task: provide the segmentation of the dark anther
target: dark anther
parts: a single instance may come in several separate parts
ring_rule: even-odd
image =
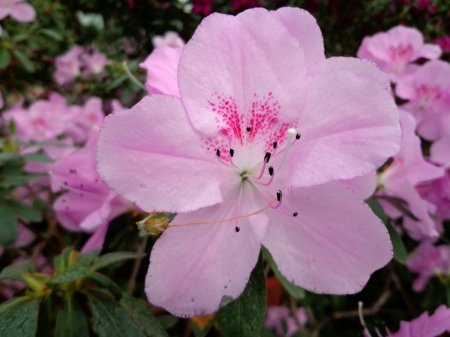
[[[66,180],[64,183],[64,185],[66,185],[67,187],[68,184]]]
[[[251,127],[247,127],[246,129],[248,133],[249,132],[251,131]]]
[[[268,163],[270,159],[271,155],[271,152],[266,152],[264,159],[265,163]]]
[[[293,213],[293,217],[296,217],[298,215],[298,211],[296,211]]]
[[[273,148],[276,149],[277,147],[277,141],[273,141]]]
[[[216,155],[220,157],[220,149],[217,149],[216,151]]]
[[[231,148],[229,152],[230,152],[230,156],[233,157],[234,155],[234,149]]]
[[[239,232],[240,231],[240,227],[236,227],[235,230],[237,232]]]
[[[80,184],[80,188],[83,188],[84,187],[83,184]]]
[[[297,140],[300,139],[301,135],[302,134],[298,133],[297,132],[296,137]]]
[[[70,171],[69,169],[70,173],[76,173],[76,169],[70,169]]]
[[[268,169],[269,175],[272,176],[274,172],[274,170],[272,166],[269,166]]]
[[[277,200],[280,201],[281,201],[282,197],[282,192],[283,191],[279,190],[277,192]]]

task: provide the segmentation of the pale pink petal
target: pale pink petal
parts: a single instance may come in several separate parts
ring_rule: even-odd
[[[384,71],[380,70],[376,64],[369,60],[364,60],[347,57],[333,57],[317,63],[309,67],[307,71],[307,77],[313,77],[322,74],[330,73],[330,72],[338,70],[347,70],[358,76],[368,78],[383,84],[386,88],[390,88],[390,80],[388,75]]]
[[[244,289],[250,274],[257,261],[261,243],[264,236],[267,224],[267,216],[263,213],[240,219],[238,225],[241,231],[235,232],[236,221],[232,221],[215,224],[196,225],[168,228],[157,241],[151,253],[149,269],[146,280],[146,292],[149,300],[152,304],[163,307],[174,315],[184,317],[207,314],[217,311],[219,307],[238,297]],[[173,225],[200,222],[222,220],[236,217],[239,197],[235,195],[226,195],[225,202],[193,212],[178,214],[172,222]],[[261,197],[252,189],[244,189],[242,198],[243,202],[240,215],[247,214],[255,210],[254,206],[261,203]]]
[[[309,186],[335,180],[349,179],[358,176],[363,175],[375,170],[385,162],[387,157],[394,155],[399,149],[401,133],[397,110],[389,91],[380,83],[351,73],[343,70],[319,75],[308,79],[308,102],[300,117],[297,130],[302,135],[300,140],[292,146],[291,154],[289,159],[293,175],[291,183],[295,186]]]
[[[438,140],[433,143],[430,149],[430,157],[434,162],[446,165],[450,163],[450,136],[448,136]]]
[[[12,6],[10,15],[17,21],[22,22],[29,22],[34,21],[36,17],[36,13],[34,8],[30,4],[23,2],[19,2],[21,3],[17,3]]]
[[[298,211],[298,217],[280,217],[272,211],[266,213],[270,216],[270,223],[263,243],[270,251],[281,273],[291,282],[313,292],[321,293],[344,294],[354,293],[360,291],[369,279],[371,273],[385,265],[392,257],[392,246],[390,242],[389,235],[383,223],[375,216],[367,205],[356,194],[345,187],[336,183],[331,183],[318,186],[292,189],[290,194],[284,199],[283,203],[285,208]]]
[[[81,251],[82,253],[88,251],[95,250],[103,248],[104,241],[108,230],[109,225],[110,224],[106,223],[97,230],[88,240],[83,247]]]
[[[221,182],[236,179],[231,171],[224,170],[228,167],[220,164],[214,155],[208,155],[200,136],[192,127],[184,111],[181,101],[175,97],[154,95],[146,97],[139,103],[129,110],[107,116],[99,136],[98,167],[100,174],[111,188],[146,211],[185,212],[222,202]],[[179,192],[182,185],[184,192]]]
[[[353,191],[359,196],[363,199],[366,199],[372,196],[376,189],[377,185],[377,175],[376,171],[372,171],[367,174],[353,178],[345,180],[337,181],[341,184],[347,187]]]
[[[27,246],[32,242],[33,242],[36,237],[36,235],[29,229],[23,225],[19,223],[19,232],[17,240],[14,246],[18,248]]]
[[[177,71],[178,65],[183,48],[183,47],[176,48],[169,46],[164,46],[154,49],[144,62],[140,63],[140,67],[147,70],[147,78],[145,84],[149,94],[165,94],[180,97],[177,79]]]
[[[221,124],[217,123],[218,113],[214,105],[229,104],[233,105],[233,110],[240,116],[251,116],[256,113],[253,109],[255,104],[268,103],[267,109],[281,122],[291,122],[296,119],[305,103],[306,96],[304,79],[306,71],[303,54],[296,40],[292,38],[287,29],[265,9],[257,8],[243,12],[235,17],[215,13],[204,19],[192,38],[185,46],[178,69],[178,80],[182,99],[190,119],[197,129],[209,136],[216,136],[221,130]],[[274,101],[269,102],[269,95]]]
[[[439,45],[431,44],[425,44],[418,50],[417,55],[420,57],[426,58],[432,60],[438,59],[442,54],[442,50],[440,46]]]
[[[319,27],[314,17],[308,12],[300,8],[288,7],[284,7],[270,13],[287,28],[292,37],[294,37],[299,43],[299,45],[303,52],[306,66],[310,66],[315,63],[325,59],[323,38]]]

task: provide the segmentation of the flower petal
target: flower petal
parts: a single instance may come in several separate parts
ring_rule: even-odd
[[[430,149],[430,156],[433,161],[437,163],[444,164],[444,165],[450,163],[450,136],[448,136],[438,140],[433,143]]]
[[[200,136],[190,124],[180,100],[171,96],[152,95],[146,97],[131,109],[107,116],[101,130],[98,154],[98,169],[101,176],[111,188],[146,211],[184,212],[215,204],[222,201],[221,182],[240,178],[236,175],[230,176],[231,171],[225,170],[226,166],[219,163],[213,155],[208,155]],[[184,192],[179,192],[182,185]]]
[[[149,94],[166,94],[180,97],[177,79],[177,70],[183,47],[176,48],[169,46],[162,46],[153,50],[153,51],[144,62],[140,63],[139,66],[147,70],[147,78],[145,84]]]
[[[310,186],[335,180],[348,179],[368,173],[376,169],[399,150],[401,137],[398,113],[393,100],[388,90],[380,83],[369,79],[357,76],[347,71],[342,70],[316,76],[308,80],[308,102],[300,117],[297,130],[302,134],[302,138],[292,146],[290,162],[293,175],[291,183],[295,186]]]
[[[235,231],[236,221],[226,222],[219,224],[196,225],[168,228],[157,241],[151,253],[150,264],[146,280],[146,291],[149,301],[155,305],[163,307],[176,316],[187,317],[212,313],[217,310],[222,304],[238,297],[244,289],[249,276],[257,261],[261,243],[264,236],[267,224],[267,216],[263,213],[239,220],[240,232]],[[239,197],[229,193],[223,203],[201,209],[195,212],[178,214],[171,225],[211,221],[236,217],[236,210]],[[254,206],[262,201],[255,191],[246,191],[242,197],[242,205],[241,214],[247,214]]]
[[[392,257],[392,247],[387,230],[381,221],[372,212],[369,207],[353,192],[337,183],[331,183],[318,186],[303,188],[294,188],[284,200],[284,207],[299,212],[297,217],[285,217],[281,218],[273,211],[267,213],[270,218],[270,222],[263,245],[269,249],[281,273],[291,282],[313,292],[322,293],[345,294],[354,293],[361,290],[369,278],[371,273],[385,265]]]
[[[10,15],[17,21],[22,22],[29,22],[34,21],[36,17],[36,13],[34,7],[29,4],[24,2],[20,2],[13,5],[11,9]]]
[[[283,122],[291,122],[296,119],[305,103],[305,66],[303,54],[296,40],[290,36],[288,30],[265,9],[258,8],[245,11],[236,17],[219,14],[213,14],[203,20],[192,38],[185,46],[178,69],[178,80],[182,99],[190,119],[197,129],[209,136],[215,136],[220,132],[222,122],[217,120],[219,112],[212,106],[221,104],[233,106],[231,113],[236,110],[238,116],[253,116],[252,106],[257,103],[267,103],[273,111],[273,117]]]
[[[343,185],[347,187],[353,191],[359,196],[363,199],[369,198],[373,194],[376,189],[377,185],[377,175],[376,171],[372,171],[367,174],[353,178],[339,181]]]
[[[308,68],[307,77],[313,77],[322,74],[330,73],[330,72],[338,70],[347,70],[358,76],[368,78],[383,84],[386,88],[390,88],[390,80],[388,75],[383,70],[382,72],[375,63],[369,60],[363,59],[359,59],[348,57],[331,57],[331,58],[321,61]]]
[[[270,13],[288,29],[290,34],[299,42],[300,47],[304,53],[305,63],[308,66],[325,59],[324,50],[324,44],[322,34],[315,18],[308,12],[300,8],[284,7]]]

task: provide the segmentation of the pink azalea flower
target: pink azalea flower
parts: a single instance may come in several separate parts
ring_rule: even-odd
[[[83,75],[86,76],[96,75],[104,71],[106,65],[112,64],[112,61],[108,59],[106,55],[102,53],[95,49],[92,53],[85,53],[81,55],[81,59],[83,63],[84,68]]]
[[[19,224],[19,228],[17,240],[15,244],[14,245],[15,248],[20,248],[28,246],[31,242],[33,242],[35,238],[35,234],[30,230],[28,228],[21,224]],[[0,256],[2,255],[4,251],[4,247],[0,244]]]
[[[426,200],[436,206],[435,214],[438,218],[447,220],[450,219],[450,171],[447,171],[445,175],[441,178],[436,179],[428,182],[421,183],[418,185],[416,187],[422,199]]]
[[[400,150],[393,158],[393,162],[380,176],[379,181],[382,187],[378,194],[399,198],[405,200],[408,204],[410,212],[420,221],[416,221],[407,216],[403,217],[403,226],[408,229],[410,236],[418,240],[426,238],[436,239],[442,230],[441,225],[428,214],[435,211],[435,206],[427,201],[422,199],[415,187],[419,183],[442,177],[444,174],[444,170],[433,165],[424,160],[421,149],[420,138],[416,136],[414,132],[416,124],[412,116],[406,112],[399,110],[400,120],[403,133],[402,145]],[[387,207],[386,212],[393,218],[400,216],[400,213],[394,214]],[[383,201],[382,206],[387,205]]]
[[[443,245],[435,246],[428,242],[422,242],[419,246],[408,258],[406,264],[411,271],[419,274],[419,277],[413,282],[413,289],[418,292],[422,291],[429,279],[439,273],[445,275],[450,274],[450,246]]]
[[[223,299],[237,298],[242,292],[257,261],[261,244],[268,248],[283,275],[295,284],[319,293],[355,293],[363,287],[372,272],[386,264],[392,258],[392,249],[386,229],[357,194],[336,181],[358,177],[372,172],[399,149],[400,131],[396,109],[389,91],[389,78],[369,62],[351,58],[325,58],[321,33],[314,17],[299,8],[284,8],[274,12],[258,9],[247,10],[235,17],[215,13],[204,20],[183,50],[178,67],[178,86],[181,98],[168,95],[150,95],[130,109],[107,117],[101,131],[98,156],[99,172],[112,189],[148,212],[163,211],[178,214],[153,247],[145,290],[150,301],[178,316],[190,316],[214,312],[219,308]]]
[[[450,36],[444,36],[446,37],[441,37],[436,39],[435,42],[438,46],[439,45],[444,52],[449,52],[450,50]]]
[[[75,116],[73,123],[70,129],[66,132],[77,142],[83,142],[90,138],[93,133],[97,133],[104,119],[103,104],[101,99],[97,97],[91,97],[85,102],[84,106],[71,106],[69,109]]]
[[[80,58],[84,50],[81,46],[73,45],[70,50],[55,59],[56,70],[53,76],[56,82],[61,85],[73,82],[80,73],[81,64],[81,60]]]
[[[126,202],[114,192],[102,181],[97,172],[96,165],[96,156],[98,136],[94,134],[85,148],[80,149],[61,159],[54,164],[51,171],[52,189],[55,192],[62,189],[65,193],[56,200],[54,204],[54,208],[58,219],[62,226],[71,231],[81,231],[89,233],[94,233],[84,247],[83,251],[98,249],[102,247],[110,221],[130,208],[130,203]]]
[[[144,62],[140,63],[140,67],[147,70],[147,78],[145,84],[149,94],[167,94],[180,97],[177,80],[177,68],[184,47],[178,47],[176,48],[168,46],[163,46],[155,49],[153,51]]]
[[[435,337],[440,335],[445,332],[450,332],[450,309],[449,309],[443,305],[436,309],[433,315],[429,316],[427,312],[422,313],[419,317],[411,321],[412,322],[401,321],[399,331],[395,333],[388,332],[386,337]],[[360,319],[364,329],[363,333],[364,337],[371,337],[370,333],[367,329],[362,314],[362,304],[360,301],[359,312]],[[377,336],[381,336],[381,334],[377,328]]]
[[[29,4],[22,0],[0,0],[0,21],[10,15],[13,19],[19,22],[29,22],[34,21],[36,17],[36,13],[33,7]]]
[[[154,36],[152,39],[153,46],[156,48],[164,46],[169,46],[174,48],[183,47],[185,44],[184,40],[178,35],[178,33],[172,31],[168,31],[162,36]]]
[[[357,55],[359,58],[372,60],[383,70],[388,73],[392,81],[396,82],[402,75],[406,75],[416,69],[413,67],[406,67],[412,62],[420,58],[425,58],[433,60],[439,58],[442,52],[439,46],[431,44],[424,44],[423,35],[416,29],[400,25],[390,29],[386,32],[381,32],[369,37],[364,38],[361,45],[358,50]]]
[[[431,158],[433,162],[441,164],[448,168],[450,161],[450,135],[447,136],[442,138],[438,140],[433,143],[430,149],[430,158]]]
[[[211,8],[214,1],[215,0],[191,0],[192,6],[193,4],[192,13],[197,14],[201,14],[205,16],[211,14],[212,8]]]
[[[276,307],[268,307],[267,314],[265,322],[265,326],[269,328],[274,329],[277,335],[289,337],[295,334],[299,330],[294,318],[290,316],[289,311],[286,307],[280,306]],[[307,317],[306,312],[304,308],[298,308],[296,312],[297,318],[300,324],[304,326],[307,322]],[[286,331],[284,330],[283,325],[283,321],[286,327]]]
[[[450,118],[450,63],[438,60],[428,62],[419,68],[414,75],[406,79],[399,80],[395,90],[398,97],[410,101],[402,106],[402,109],[409,111],[415,118],[417,122],[417,132],[424,138],[428,140],[433,141],[447,134],[450,135]]]

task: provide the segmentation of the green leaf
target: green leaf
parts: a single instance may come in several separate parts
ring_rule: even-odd
[[[53,294],[49,294],[51,295],[45,297],[42,301],[39,310],[38,325],[35,337],[54,337],[53,333],[49,331],[49,327],[54,319],[52,312],[52,302],[55,300]]]
[[[11,135],[15,135],[16,133],[16,124],[14,120],[15,119],[11,119],[9,122],[8,127],[9,132]]]
[[[55,40],[56,41],[62,41],[63,39],[62,35],[61,35],[57,32],[53,30],[49,29],[42,28],[41,27],[40,32],[49,37]]]
[[[19,61],[25,69],[26,71],[30,73],[34,73],[35,71],[35,67],[33,63],[28,57],[27,55],[20,51],[16,49],[13,49],[12,52],[14,55]]]
[[[1,221],[0,230],[0,245],[6,246],[10,246],[14,245],[17,240],[18,234],[18,223],[16,218],[13,212],[6,203],[2,200],[0,200],[0,217]]]
[[[47,202],[39,198],[35,198],[33,201],[33,208],[34,208],[39,211],[47,211],[49,208]]]
[[[147,337],[137,323],[127,314],[125,310],[120,307],[119,304],[108,299],[88,293],[88,303],[92,312],[93,322],[93,326],[99,337],[131,337],[129,336],[138,337]]]
[[[56,318],[55,337],[78,337],[89,336],[89,330],[87,318],[83,310],[76,300],[73,296],[65,298],[63,308],[57,312]]]
[[[49,163],[53,162],[51,158],[42,153],[31,153],[27,154],[21,156],[24,160],[36,162],[45,163]]]
[[[110,291],[113,296],[114,296],[116,300],[120,300],[122,297],[122,289],[114,282],[107,277],[99,273],[95,272],[93,272],[87,276],[87,278],[92,280],[93,281],[98,285],[101,287],[105,288]]]
[[[22,262],[17,264],[13,264],[8,266],[4,268],[0,274],[0,279],[7,279],[17,281],[25,282],[24,277],[23,279],[23,274],[27,273],[31,273],[35,272],[35,266],[29,261],[24,261]]]
[[[10,152],[6,152],[4,153],[0,153],[0,165],[2,165],[7,162],[14,159],[18,159],[21,157],[16,153]]]
[[[393,247],[394,255],[394,259],[400,263],[405,265],[407,255],[407,251],[401,238],[397,232],[392,226],[389,219],[385,213],[380,203],[374,198],[366,199],[366,203],[370,206],[372,210],[384,223],[388,231]]]
[[[42,214],[32,207],[13,200],[8,200],[6,202],[9,208],[13,211],[15,215],[27,220],[29,220],[33,222],[38,222],[42,221]]]
[[[272,256],[268,250],[263,246],[262,245],[261,250],[261,251],[268,261],[275,275],[287,292],[296,299],[300,299],[304,298],[305,294],[305,290],[304,289],[300,287],[295,285],[287,280],[280,272]]]
[[[144,253],[122,252],[112,252],[114,253],[109,253],[101,256],[92,266],[91,269],[94,270],[98,270],[108,266],[112,264],[118,263],[129,259],[133,259],[145,257],[147,255]]]
[[[36,180],[41,177],[46,176],[44,175],[2,175],[4,176],[0,176],[0,186],[3,187],[10,187],[21,186],[26,185],[26,184]]]
[[[141,328],[148,337],[168,337],[168,335],[159,321],[159,320],[154,317],[144,303],[138,299],[124,293],[120,303],[122,307],[128,314]]]
[[[391,241],[393,246],[394,258],[397,261],[402,264],[406,264],[407,252],[403,242],[401,238],[397,232],[392,226],[389,221],[388,219],[385,223],[384,223],[389,233]]]
[[[128,76],[126,75],[122,75],[112,81],[106,88],[107,93],[108,92],[116,88],[122,84],[122,83],[128,79]]]
[[[72,282],[73,282],[80,279],[86,278],[89,273],[90,273],[90,269],[89,266],[83,264],[77,263],[67,268],[66,270],[52,278],[47,284],[48,286],[52,286],[65,283]]]
[[[164,329],[169,329],[176,325],[177,321],[178,323],[178,318],[170,315],[158,315],[156,318]]]
[[[17,34],[12,37],[12,41],[15,43],[16,43],[26,40],[29,36],[28,34],[24,33],[21,33]]]
[[[36,332],[39,310],[41,299],[32,299],[25,297],[24,298],[14,299],[13,302],[9,301],[0,306],[0,310],[1,314],[0,319],[0,329],[2,337],[34,337]],[[2,310],[2,307],[6,305],[8,306],[7,310]]]
[[[101,250],[100,249],[98,250],[94,250],[83,253],[78,254],[77,258],[76,259],[77,263],[81,263],[87,265],[91,265],[94,261],[99,255]]]
[[[73,249],[70,245],[69,247],[66,247],[60,255],[55,257],[54,260],[53,264],[55,268],[59,274],[65,271],[66,269],[69,265],[69,260],[72,253]]]
[[[60,274],[55,276],[49,281],[47,283],[48,286],[54,286],[60,284],[72,282],[82,279],[87,277],[90,271],[88,266],[83,265],[79,264],[74,264],[76,265],[71,266],[66,270]]]
[[[0,49],[0,68],[4,68],[8,66],[10,64],[11,60],[11,55],[9,51],[5,49]]]
[[[258,337],[264,322],[266,307],[266,288],[261,255],[259,260],[251,274],[248,283],[240,297],[219,310],[216,316],[216,318],[221,336],[226,337],[242,336],[251,337]]]

